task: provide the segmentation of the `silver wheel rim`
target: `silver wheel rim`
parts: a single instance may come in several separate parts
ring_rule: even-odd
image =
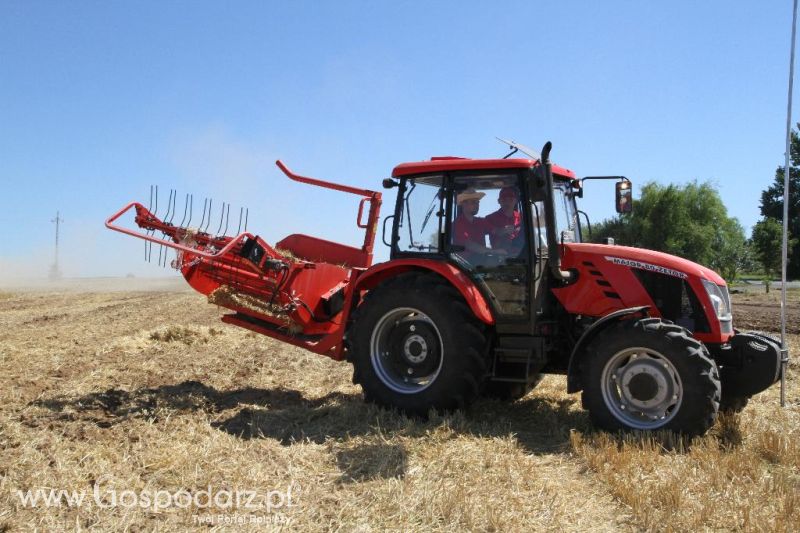
[[[660,353],[649,348],[633,347],[618,352],[608,360],[601,375],[603,400],[613,415],[624,424],[634,429],[651,430],[664,426],[675,417],[679,410],[683,399],[683,389],[680,377],[674,365]]]
[[[407,307],[393,309],[386,314],[375,324],[370,341],[370,357],[373,368],[378,378],[392,391],[403,394],[413,394],[421,392],[433,384],[441,371],[443,359],[443,342],[439,331],[432,319],[418,309]]]

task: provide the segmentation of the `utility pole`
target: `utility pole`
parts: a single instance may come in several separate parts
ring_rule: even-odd
[[[798,0],[793,0],[793,11],[790,54],[788,100],[786,126],[783,208],[782,258],[781,315],[781,332],[780,405],[785,408],[786,392],[786,370],[789,360],[789,355],[786,334],[786,295],[788,252],[788,217],[791,162],[790,156],[791,142],[791,124],[795,50]]]
[[[58,210],[56,218],[51,220],[51,223],[55,223],[56,227],[55,238],[55,249],[54,262],[51,266],[49,274],[49,278],[52,280],[57,280],[61,278],[61,274],[58,263],[59,232],[60,227],[60,223],[64,221],[64,220],[60,218],[60,213]]]

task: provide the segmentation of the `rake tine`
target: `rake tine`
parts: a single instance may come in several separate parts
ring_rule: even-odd
[[[153,186],[151,183],[150,188],[150,193],[148,206],[147,208],[149,212],[152,207],[153,197]],[[145,240],[144,243],[144,249],[145,253],[144,258],[146,262],[148,259],[148,245],[149,241]],[[148,233],[150,232],[146,232],[146,234]]]
[[[165,248],[164,253],[163,267],[166,269],[169,250],[168,248]]]
[[[145,244],[146,244],[145,259],[148,263],[151,262],[152,252],[152,242],[150,241],[146,241]],[[153,234],[152,233],[149,229],[145,234],[149,236]]]
[[[213,199],[209,198],[208,220],[207,220],[205,228],[203,230],[204,233],[207,233],[208,226],[210,225],[212,214],[212,209]]]
[[[224,235],[227,235],[229,221],[230,209],[230,205],[229,203],[228,208],[226,214],[226,220],[225,224]]]
[[[245,213],[245,217],[244,230],[246,233],[247,229],[248,220],[249,212],[249,208],[246,208]]]
[[[229,222],[230,204],[228,204],[225,216],[225,226],[222,235],[226,237],[228,229]]]
[[[238,223],[237,230],[236,234],[238,235],[241,233],[241,229],[243,213],[244,208],[242,207],[240,207],[240,211]]]
[[[168,222],[171,226],[176,213],[177,188],[176,190],[175,188],[172,198],[172,203],[171,207],[172,209],[172,213]]]
[[[158,205],[158,185],[154,185],[156,186],[151,186],[151,200],[150,205],[153,206],[153,211],[150,211],[157,217]],[[147,247],[146,258],[147,262],[151,262],[152,256],[152,242],[147,241]],[[146,233],[151,236],[155,234],[155,230],[150,230]]]
[[[179,225],[179,227],[183,227],[186,217],[188,210],[188,204],[189,194],[187,193],[186,195],[184,207],[184,212],[183,216]]]
[[[174,217],[175,200],[177,195],[177,190],[170,189],[170,193],[168,199],[166,211],[163,217],[163,222],[170,223],[167,219],[172,211]],[[162,264],[162,254],[166,259],[166,252],[163,245],[159,244],[159,254],[157,263],[160,267]],[[158,209],[158,188],[156,185],[156,214]],[[151,235],[155,235],[155,230],[152,230]],[[161,233],[166,238],[166,234]],[[151,248],[152,250],[152,243]]]
[[[216,235],[220,235],[220,233],[222,229],[222,224],[224,219],[225,209],[226,204],[224,201],[222,204],[221,212],[220,221],[218,229],[216,233]]]
[[[186,224],[187,227],[190,227],[192,218],[193,208],[193,194],[189,194],[189,218]]]
[[[203,225],[205,221],[206,212],[208,200],[208,198],[204,198],[204,203],[202,217],[198,227],[198,231],[202,231]]]
[[[163,218],[164,223],[169,223],[169,219],[172,208],[173,200],[175,191],[172,189],[170,189],[166,212]]]

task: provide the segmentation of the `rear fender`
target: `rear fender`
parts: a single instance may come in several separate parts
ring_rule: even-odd
[[[362,274],[357,279],[355,287],[356,295],[361,291],[372,289],[385,280],[405,272],[415,271],[436,273],[444,278],[461,293],[467,304],[478,319],[488,325],[493,325],[495,321],[490,308],[485,299],[474,284],[466,275],[453,265],[440,261],[421,259],[408,259],[406,260],[395,260],[373,266]],[[358,298],[354,298],[352,302],[357,302]]]
[[[650,306],[640,306],[623,309],[613,312],[603,317],[595,322],[585,331],[572,350],[569,361],[568,370],[568,380],[567,393],[579,392],[582,388],[581,363],[586,355],[586,348],[597,335],[619,322],[637,314],[646,314]]]

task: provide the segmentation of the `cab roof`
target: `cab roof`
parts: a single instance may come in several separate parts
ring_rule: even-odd
[[[432,157],[429,161],[411,162],[399,164],[393,169],[392,177],[397,177],[448,171],[528,168],[539,165],[539,161],[534,159],[522,158],[494,159],[477,159],[446,156],[448,157]],[[574,172],[566,168],[553,164],[552,168],[553,174],[574,180],[576,176]]]

